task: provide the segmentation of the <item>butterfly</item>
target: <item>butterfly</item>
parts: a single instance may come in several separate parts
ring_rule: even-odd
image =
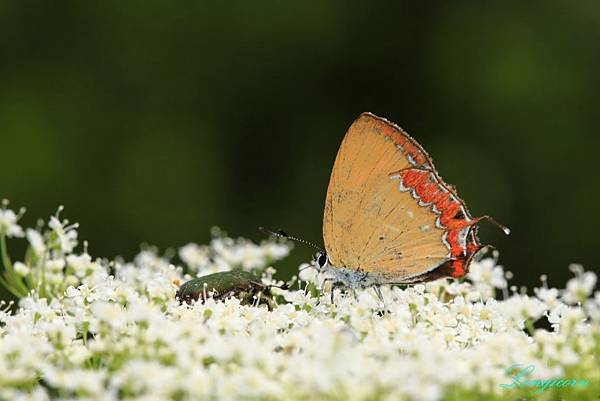
[[[497,225],[508,235],[509,230],[489,216],[473,217],[453,186],[443,181],[434,166],[431,158],[419,143],[395,124],[369,113],[363,113],[350,126],[339,148],[331,174],[325,202],[323,221],[323,233],[325,249],[316,254],[312,266],[320,272],[328,274],[334,286],[358,288],[373,287],[381,298],[378,286],[384,284],[415,284],[446,277],[460,278],[467,274],[471,261],[483,248],[477,236],[478,222],[488,220]],[[277,235],[298,240],[281,232]]]

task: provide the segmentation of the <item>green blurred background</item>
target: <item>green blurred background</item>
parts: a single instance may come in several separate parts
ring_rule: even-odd
[[[577,262],[597,271],[600,182],[597,171],[600,113],[600,1],[480,2],[301,2],[279,1],[248,2],[156,1],[50,2],[0,1],[0,195],[29,210],[21,223],[32,226],[38,217],[48,218],[60,203],[66,206],[64,216],[81,223],[80,238],[89,240],[92,255],[133,257],[143,241],[165,248],[209,241],[209,227],[219,225],[231,235],[261,239],[257,226],[276,227],[322,244],[321,223],[325,191],[335,154],[347,127],[362,111],[371,111],[398,123],[422,143],[447,181],[456,185],[474,215],[490,214],[514,230],[507,238],[498,229],[483,223],[481,239],[498,247],[502,264],[515,273],[515,283],[534,285],[541,273],[549,273],[551,285],[561,285],[568,276],[568,263]],[[290,275],[297,264],[310,258],[311,250],[298,246],[282,268]],[[13,240],[10,246],[19,250],[20,243]]]

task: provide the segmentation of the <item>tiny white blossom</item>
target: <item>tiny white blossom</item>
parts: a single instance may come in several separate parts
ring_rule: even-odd
[[[81,305],[84,303],[84,298],[79,290],[70,285],[65,292],[66,297],[71,298],[76,304]]]
[[[574,278],[570,279],[567,283],[566,289],[563,295],[563,299],[568,303],[574,303],[582,301],[592,294],[594,288],[597,281],[597,277],[595,273],[591,272],[584,272],[579,274]]]
[[[48,271],[53,272],[61,272],[65,268],[66,264],[64,259],[51,259],[46,261],[45,266]]]
[[[72,252],[74,248],[77,244],[77,240],[78,234],[76,230],[78,224],[74,224],[70,225],[65,221],[61,222],[57,217],[51,215],[48,225],[53,231],[57,234],[61,250],[66,253]]]
[[[46,246],[43,238],[41,234],[36,230],[28,228],[26,231],[26,235],[29,242],[34,252],[38,256],[42,255],[46,251]]]
[[[91,269],[92,262],[90,254],[85,253],[80,255],[76,255],[72,254],[67,256],[66,260],[69,267],[73,269],[76,276],[80,277],[84,277],[87,273],[88,269]]]
[[[269,259],[278,260],[285,258],[290,253],[290,249],[289,245],[272,242],[267,242],[260,245],[264,253]]]
[[[561,322],[563,315],[570,308],[564,304],[559,304],[554,308],[547,313],[548,322],[550,323],[555,331],[559,331]]]
[[[25,264],[21,262],[15,262],[13,267],[14,267],[15,272],[21,276],[26,276],[30,273],[31,269]]]
[[[467,278],[468,278],[475,283],[483,283],[495,288],[502,289],[507,287],[507,282],[504,275],[504,271],[502,267],[495,264],[494,260],[491,258],[486,258],[480,261],[472,263]]]
[[[299,266],[299,272],[298,276],[300,280],[311,283],[316,284],[318,283],[318,271],[311,265],[307,263],[305,263]]]
[[[552,309],[558,306],[559,300],[559,293],[558,289],[554,288],[547,288],[544,287],[536,289],[536,294],[539,299],[546,303],[549,309]]]
[[[11,237],[23,237],[24,233],[21,226],[17,224],[20,216],[16,214],[13,210],[2,208],[0,208],[0,234],[3,234],[10,238]]]
[[[204,246],[200,246],[193,243],[189,243],[179,249],[179,256],[183,262],[187,264],[193,271],[197,271],[208,266],[210,263],[210,251],[208,247]]]

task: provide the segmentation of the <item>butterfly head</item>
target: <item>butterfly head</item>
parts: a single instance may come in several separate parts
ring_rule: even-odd
[[[329,262],[326,251],[320,251],[315,254],[314,259],[314,267],[315,267],[317,271],[321,272],[325,270],[329,265]]]

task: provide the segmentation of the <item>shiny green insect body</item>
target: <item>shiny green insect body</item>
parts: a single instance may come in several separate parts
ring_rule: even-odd
[[[193,301],[199,301],[203,302],[208,298],[212,298],[216,300],[223,300],[232,297],[238,298],[244,305],[263,300],[268,302],[268,299],[271,295],[271,286],[262,283],[261,280],[252,273],[240,270],[220,272],[192,279],[181,285],[176,295],[177,299],[181,302],[191,303]]]

